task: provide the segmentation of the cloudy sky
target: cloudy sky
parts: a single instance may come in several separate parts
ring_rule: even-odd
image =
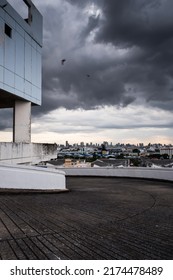
[[[104,141],[115,143],[168,143],[173,143],[173,14],[173,0],[168,0],[54,0],[32,0],[43,16],[44,21],[43,36],[43,106],[32,109],[32,142],[50,142],[63,143],[67,140],[71,143],[87,142],[100,143]],[[7,117],[0,123],[4,130],[1,134],[1,140],[11,139],[11,120]],[[21,0],[9,0],[10,3],[15,3],[15,7],[21,7]],[[60,64],[62,59],[66,59],[64,65]],[[10,115],[5,110],[2,115]]]

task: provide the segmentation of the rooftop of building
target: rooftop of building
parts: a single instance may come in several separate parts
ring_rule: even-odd
[[[53,194],[39,193],[35,194],[31,193],[0,193],[0,216],[1,220],[0,229],[0,259],[18,259],[22,260],[27,259],[73,259],[71,260],[81,259],[173,259],[173,214],[172,210],[173,200],[173,187],[172,182],[124,178],[72,177],[67,177],[67,187],[70,191],[65,193]]]

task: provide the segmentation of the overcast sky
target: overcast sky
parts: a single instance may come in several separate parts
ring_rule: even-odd
[[[32,109],[32,142],[50,142],[63,143],[67,140],[71,143],[88,142],[101,143],[105,141],[116,143],[150,143],[173,143],[173,133],[172,129],[173,123],[173,0],[168,0],[71,0],[32,0],[43,16],[44,21],[43,36],[43,106]],[[7,116],[1,123],[1,130],[5,129],[0,138],[10,137],[10,120]],[[15,8],[21,7],[21,0],[9,0],[10,3],[15,3]],[[60,64],[62,59],[66,59],[64,65]],[[1,115],[10,113],[4,111]]]

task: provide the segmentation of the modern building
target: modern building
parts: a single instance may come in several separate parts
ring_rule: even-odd
[[[173,157],[173,147],[163,147],[161,148],[160,149],[160,154],[162,155],[167,154],[171,160]]]
[[[31,106],[36,105],[41,105],[42,94],[41,89],[41,61],[42,39],[42,16],[34,5],[31,0],[21,0],[22,4],[24,4],[27,11],[27,17],[23,18],[6,0],[0,0],[0,108],[13,108],[13,142],[31,143]]]

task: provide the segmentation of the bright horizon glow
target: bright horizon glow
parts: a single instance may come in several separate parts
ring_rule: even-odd
[[[141,139],[134,138],[130,138],[124,139],[124,141],[121,139],[117,139],[117,141],[112,141],[112,139],[104,137],[101,138],[97,137],[87,138],[87,135],[79,136],[78,140],[71,135],[68,135],[64,136],[57,133],[45,132],[47,133],[42,133],[32,134],[31,141],[31,143],[44,143],[55,144],[53,143],[60,144],[64,144],[65,146],[65,142],[68,141],[70,145],[75,144],[80,144],[80,142],[84,142],[84,144],[89,143],[89,145],[92,141],[92,144],[101,144],[105,141],[109,143],[110,145],[111,141],[113,145],[115,145],[119,143],[122,144],[132,144],[136,145],[140,143],[143,143],[144,145],[148,145],[148,143],[154,144],[158,144],[159,143],[163,145],[173,145],[173,143],[172,138],[166,137],[167,136],[160,137],[159,134],[156,138],[155,136],[144,141]],[[6,131],[0,133],[0,142],[12,142],[12,132]]]
[[[86,143],[91,143],[89,142],[100,144],[106,141],[113,144],[121,143],[128,144],[126,143],[134,144],[143,143],[146,145],[149,143],[154,143],[169,144],[173,143],[173,133],[171,127],[173,117],[173,113],[157,109],[153,110],[153,108],[141,106],[130,105],[125,108],[119,109],[113,106],[101,108],[96,110],[67,110],[63,108],[52,111],[39,118],[32,118],[31,141],[38,143],[52,143],[63,144],[67,141],[71,144],[83,142]],[[8,130],[0,132],[0,142],[12,142],[12,130]]]

